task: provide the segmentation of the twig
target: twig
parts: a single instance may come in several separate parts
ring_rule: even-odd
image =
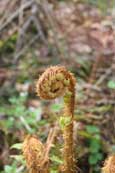
[[[100,85],[113,71],[113,76],[115,72],[115,53],[114,51],[114,55],[110,68],[108,68],[104,74],[98,79],[95,85]],[[114,42],[114,44],[115,44],[115,43]],[[114,48],[115,50],[115,47]]]
[[[21,9],[25,10],[24,9],[28,8],[33,4],[33,0],[30,1],[24,4],[23,5],[22,7],[18,9],[10,16],[9,17],[4,24],[2,24],[0,28],[0,33],[9,23],[13,22],[11,21],[13,20],[17,17],[19,17],[17,16],[21,13],[19,12],[23,10]]]
[[[95,103],[98,105],[104,104],[102,105],[115,105],[115,100],[107,100],[103,99],[98,101]]]
[[[96,86],[101,84],[111,73],[112,72],[112,68],[110,66],[110,68],[106,70],[106,71],[97,81],[95,85],[96,85]]]
[[[22,55],[27,51],[28,47],[32,45],[40,36],[38,33],[34,38],[32,38],[28,44],[19,52],[16,54],[15,53],[15,58],[13,63],[16,64],[20,56]]]
[[[84,89],[88,89],[93,90],[98,92],[102,92],[102,89],[99,87],[95,85],[87,83],[82,83],[84,84],[77,84],[77,89],[80,91]]]
[[[24,23],[23,27],[20,29],[18,38],[17,43],[15,55],[14,62],[15,63],[17,62],[19,57],[24,53],[26,49],[40,37],[40,38],[44,43],[44,44],[48,46],[48,44],[47,40],[46,40],[43,32],[39,21],[36,17],[37,16],[32,15],[34,16],[30,16],[30,18],[25,22],[27,23]],[[30,42],[20,51],[22,41],[21,41],[23,37],[26,32],[27,29],[31,23],[32,22],[34,22],[35,26],[36,26],[38,33],[31,41],[30,39]],[[18,52],[20,53],[17,53]]]
[[[32,132],[32,129],[31,128],[27,123],[23,116],[20,116],[20,119],[22,123],[29,132]]]
[[[49,133],[46,143],[46,149],[44,154],[44,158],[41,164],[42,165],[43,165],[47,162],[49,153],[50,151],[55,138],[58,130],[57,125],[55,126],[57,127],[52,128]]]
[[[39,21],[35,16],[31,16],[32,21],[33,21],[36,26],[38,32],[40,36],[40,37],[44,43],[48,46],[48,43],[45,38],[43,31],[41,27],[41,25]]]
[[[3,11],[3,15],[4,14],[2,18],[1,17],[0,25],[1,27],[2,23],[6,20],[4,19],[8,19],[7,18],[10,14],[9,13],[11,9],[15,6],[16,2],[15,0],[13,1],[8,0],[7,5],[6,3],[5,7]],[[6,11],[6,9],[7,9],[7,10]]]
[[[55,20],[55,18],[54,18],[52,13],[51,10],[48,9],[48,4],[47,0],[41,0],[43,1],[37,0],[35,1],[39,4],[40,3],[43,9],[44,13],[47,18],[50,25],[52,29],[54,41],[56,43],[54,43],[56,48],[59,52],[60,55],[59,55],[61,59],[68,58],[69,58],[69,51],[65,51],[63,50],[63,46],[59,41],[57,36],[58,30],[57,31],[58,26]]]

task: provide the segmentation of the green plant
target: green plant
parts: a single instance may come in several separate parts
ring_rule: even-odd
[[[16,33],[12,35],[8,38],[8,39],[4,41],[0,40],[0,53],[4,53],[2,52],[9,53],[10,52],[11,54],[14,50],[14,46],[15,46],[18,34]]]
[[[4,171],[1,171],[0,173],[22,173],[24,170],[25,166],[25,162],[23,157],[20,153],[20,156],[19,154],[17,155],[10,155],[10,160],[12,160],[12,164],[9,165],[5,165],[4,167]],[[15,144],[10,147],[11,149],[15,149],[20,152],[22,149],[22,143],[17,143]]]
[[[100,131],[98,127],[93,125],[87,125],[86,128],[87,133],[91,136],[88,138],[89,156],[89,159],[88,157],[89,164],[93,167],[94,171],[94,172],[98,172],[100,170],[97,170],[97,164],[98,164],[101,159],[102,161],[103,155],[101,151],[101,147],[102,149],[101,144]]]
[[[38,108],[33,110],[31,110],[25,106],[25,103],[27,99],[27,95],[22,95],[24,96],[15,97],[11,97],[9,100],[9,104],[8,106],[4,105],[3,104],[1,108],[0,109],[0,113],[5,115],[6,117],[7,115],[7,120],[6,118],[1,122],[1,126],[7,130],[7,129],[11,129],[13,127],[15,129],[19,129],[21,128],[26,130],[27,132],[32,133],[37,129],[37,125],[35,125],[35,120],[37,120],[37,116],[40,116],[41,110],[42,109]]]

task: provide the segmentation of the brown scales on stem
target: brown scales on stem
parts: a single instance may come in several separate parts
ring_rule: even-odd
[[[39,141],[35,135],[28,135],[25,139],[23,145],[23,154],[26,160],[26,164],[29,171],[29,173],[49,173],[49,159],[47,156],[47,160],[46,157],[44,161],[45,152],[45,148],[43,144],[42,144],[40,140]]]
[[[64,145],[64,149],[63,153],[64,163],[63,167],[62,172],[67,173],[74,173],[76,172],[75,167],[74,151],[73,142],[73,120],[75,96],[75,79],[73,75],[64,68],[66,67],[57,66],[53,66],[55,67],[51,67],[46,70],[39,79],[36,84],[36,89],[37,95],[41,97],[43,99],[47,99],[49,100],[54,99],[60,96],[64,95],[64,102],[65,106],[64,109],[64,113],[63,118],[68,118],[69,122],[64,127],[63,131]]]
[[[111,155],[113,156],[109,156],[105,161],[104,165],[102,169],[102,173],[115,173],[115,155]]]
[[[29,171],[29,173],[49,173],[49,153],[51,149],[53,143],[57,134],[58,130],[57,125],[55,125],[55,127],[50,129],[47,140],[45,144],[41,144],[43,143],[36,137],[38,136],[32,135],[27,135],[27,136],[24,141],[23,144],[23,154],[26,161],[26,164]]]

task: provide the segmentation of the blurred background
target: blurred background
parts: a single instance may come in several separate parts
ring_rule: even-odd
[[[114,0],[55,0],[0,0],[0,173],[22,173],[26,172],[25,163],[21,151],[21,144],[26,134],[36,134],[42,142],[46,142],[48,134],[53,127],[58,126],[58,118],[62,112],[63,102],[61,98],[50,102],[46,101],[42,101],[36,96],[35,89],[35,82],[46,68],[55,65],[63,65],[72,72],[74,73],[77,80],[76,87],[76,94],[75,117],[74,127],[75,149],[77,160],[78,171],[81,173],[100,173],[105,158],[110,154],[115,152],[115,4]],[[55,138],[55,146],[50,151],[51,173],[58,173],[57,168],[62,161],[60,147],[63,147],[61,132]]]

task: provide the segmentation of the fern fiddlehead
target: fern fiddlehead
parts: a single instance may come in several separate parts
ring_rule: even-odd
[[[73,119],[74,113],[75,95],[75,82],[76,82],[74,77],[73,74],[66,70],[66,68],[62,66],[56,66],[48,68],[45,72],[44,72],[36,83],[36,92],[39,97],[40,95],[40,98],[48,100],[54,99],[60,96],[64,95],[64,111],[63,118],[67,119],[69,120],[67,124],[66,123],[63,130],[64,146],[63,153],[64,163],[62,172],[67,173],[76,173],[75,168],[73,142]]]
[[[24,141],[23,144],[23,148],[22,148],[24,159],[25,157],[27,167],[29,171],[29,173],[49,173],[49,159],[45,160],[45,162],[43,162],[45,153],[45,148],[42,142],[38,139],[37,140],[37,136],[33,135],[27,135],[27,136]]]

